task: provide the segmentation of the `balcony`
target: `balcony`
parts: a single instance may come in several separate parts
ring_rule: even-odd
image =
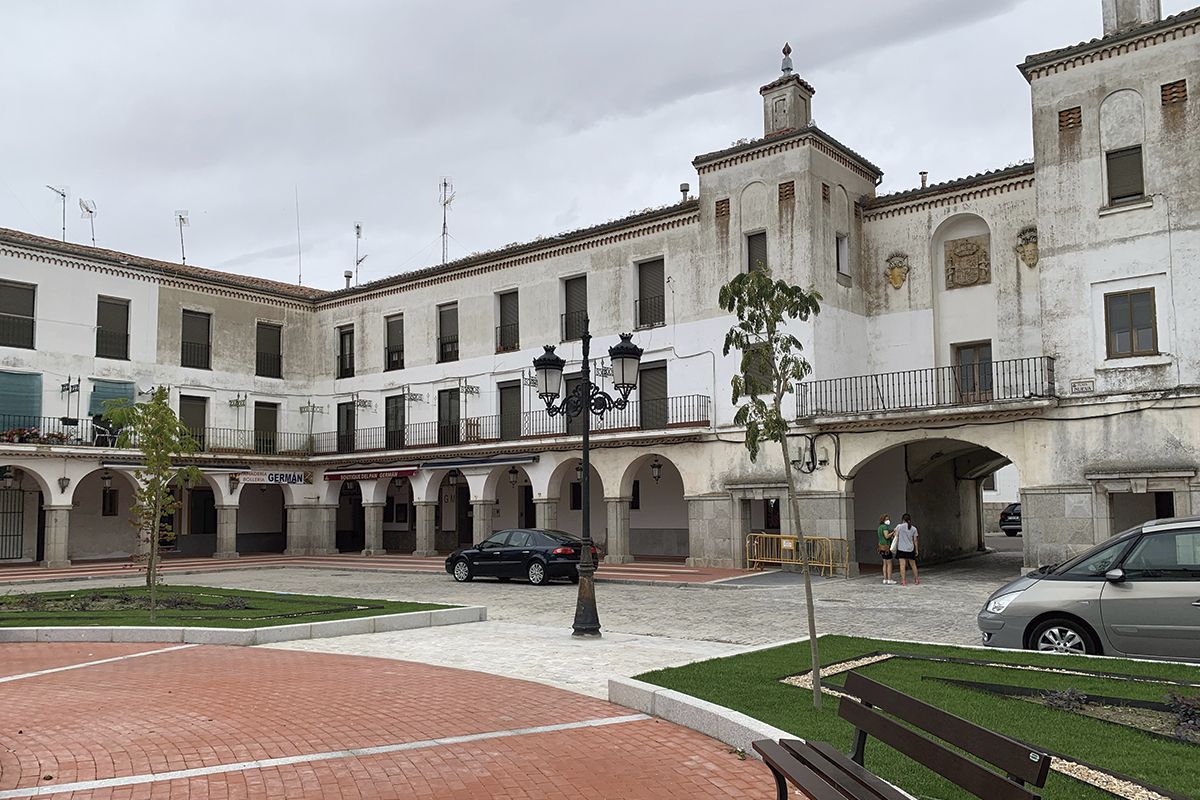
[[[29,317],[4,313],[0,313],[0,346],[30,349],[34,348],[35,321],[33,317]]]
[[[355,374],[354,353],[340,353],[337,358],[337,378],[340,379],[353,377]]]
[[[496,353],[514,352],[520,349],[519,340],[519,323],[510,324],[497,326],[495,330],[496,349]]]
[[[874,415],[986,406],[997,404],[1039,401],[1055,398],[1054,359],[1048,356],[1035,357],[841,378],[801,383],[798,388],[798,417],[802,419],[858,415]]]
[[[102,328],[96,328],[96,357],[120,360],[129,360],[129,336],[127,332],[110,330]]]
[[[665,304],[664,297],[659,296],[640,298],[635,301],[635,312],[636,328],[641,329],[659,326],[665,324]]]
[[[256,351],[256,376],[271,378],[282,378],[282,361],[281,354],[276,352],[272,352]]]
[[[442,336],[438,337],[438,348],[437,357],[438,363],[442,363],[458,361],[459,357],[459,338],[456,334],[451,336]]]
[[[404,348],[396,346],[385,347],[384,360],[384,371],[390,371],[400,370],[404,368]]]
[[[186,367],[206,370],[211,369],[211,348],[208,342],[198,342],[182,341],[181,346],[181,366]]]

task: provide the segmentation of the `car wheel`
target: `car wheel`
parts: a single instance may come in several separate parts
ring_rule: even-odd
[[[1014,537],[1018,535],[1019,531],[1015,530],[1004,530],[1005,535],[1010,537]]]
[[[1074,621],[1061,618],[1053,618],[1043,622],[1036,627],[1030,638],[1030,648],[1040,651],[1073,654],[1097,654],[1099,649],[1085,627]]]
[[[460,559],[454,563],[452,575],[457,582],[466,582],[472,580],[473,576],[470,563],[465,559]]]
[[[568,576],[571,583],[574,584],[578,584],[580,579],[578,572],[573,572]]]
[[[530,583],[536,585],[543,585],[547,583],[549,579],[545,564],[537,560],[532,560],[527,567],[527,576]]]

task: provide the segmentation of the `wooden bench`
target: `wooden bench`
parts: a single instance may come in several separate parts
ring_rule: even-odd
[[[838,714],[856,728],[854,751],[847,756],[827,743],[791,739],[754,741],[753,746],[773,772],[779,800],[787,800],[789,782],[810,800],[909,800],[907,796],[866,769],[863,761],[868,737],[873,737],[976,796],[988,800],[1035,800],[1046,781],[1051,757],[1017,741],[988,730],[851,671],[846,677],[845,692],[861,700],[841,699]],[[959,753],[959,749],[997,768],[993,770]],[[909,725],[936,736],[946,744],[912,729]]]

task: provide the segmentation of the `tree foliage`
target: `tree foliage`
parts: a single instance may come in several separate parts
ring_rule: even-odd
[[[175,488],[187,483],[199,483],[201,474],[194,464],[184,463],[187,456],[198,449],[196,442],[170,406],[168,387],[161,386],[154,389],[148,402],[131,405],[123,401],[110,401],[106,403],[105,417],[119,429],[118,447],[140,450],[144,463],[134,473],[136,485],[133,498],[131,523],[138,531],[142,550],[138,557],[144,560],[150,599],[150,621],[154,623],[157,606],[157,587],[160,582],[159,563],[163,546],[174,540],[176,534],[171,523],[178,506]]]

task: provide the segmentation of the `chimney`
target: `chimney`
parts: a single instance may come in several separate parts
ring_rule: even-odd
[[[928,182],[928,171],[919,171],[920,181],[920,188],[927,188]]]
[[[1104,36],[1115,35],[1143,25],[1160,21],[1162,17],[1161,0],[1102,0]]]
[[[687,202],[690,189],[690,184],[685,182],[680,184],[679,188],[682,196],[681,202]]]
[[[344,271],[345,284],[345,288],[350,288],[353,275],[353,271],[349,270]]]

